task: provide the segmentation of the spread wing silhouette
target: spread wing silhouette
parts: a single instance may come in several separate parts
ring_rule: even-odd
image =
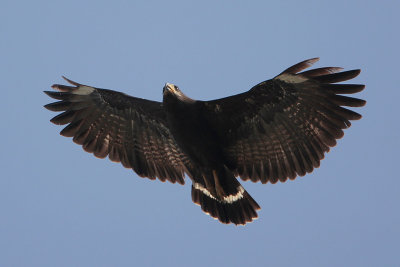
[[[60,101],[44,106],[51,111],[64,111],[50,120],[57,125],[69,124],[59,133],[64,136],[73,138],[74,142],[82,146],[85,151],[92,153],[97,157],[102,158],[108,156],[111,161],[121,162],[124,167],[133,169],[138,175],[152,179],[158,178],[163,181],[167,180],[173,183],[184,184],[184,171],[188,172],[186,167],[190,162],[177,146],[166,125],[166,117],[162,107],[162,103],[129,96],[119,92],[91,87],[74,82],[65,78],[74,87],[56,84],[52,87],[60,92],[48,91],[44,92],[49,96]]]
[[[364,90],[364,85],[354,84],[335,84],[354,78],[359,74],[361,70],[355,70],[340,72],[342,68],[332,67],[321,68],[300,72],[316,62],[319,58],[313,58],[299,63],[287,69],[273,79],[262,82],[258,84],[245,93],[210,101],[205,101],[208,119],[217,132],[229,163],[229,167],[235,171],[235,175],[247,180],[276,183],[278,180],[283,182],[288,179],[293,179],[298,175],[302,176],[319,166],[321,160],[331,147],[336,146],[336,139],[343,137],[343,129],[348,128],[351,120],[360,120],[361,115],[341,106],[352,107],[359,107],[364,105],[366,101],[342,95],[356,93]]]

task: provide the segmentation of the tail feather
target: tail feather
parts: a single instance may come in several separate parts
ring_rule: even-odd
[[[243,225],[249,222],[251,222],[258,217],[257,210],[261,209],[257,203],[240,184],[231,172],[219,172],[219,178],[213,177],[220,181],[220,183],[216,182],[215,184],[222,187],[221,189],[209,190],[204,184],[195,182],[192,186],[192,198],[193,202],[201,206],[202,210],[206,213],[222,222],[227,224],[232,223],[236,225]],[[218,195],[218,192],[226,192],[225,195]]]

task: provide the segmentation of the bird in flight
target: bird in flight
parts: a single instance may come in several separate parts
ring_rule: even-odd
[[[133,169],[139,176],[182,184],[186,175],[192,180],[191,194],[193,202],[199,205],[204,212],[224,223],[243,225],[254,220],[260,207],[239,182],[237,178],[264,183],[284,182],[309,173],[319,166],[324,156],[343,134],[343,130],[351,125],[350,121],[360,119],[362,115],[343,107],[362,107],[367,101],[343,95],[358,93],[364,89],[364,85],[339,83],[356,77],[361,70],[342,71],[339,67],[326,67],[303,71],[320,59],[312,58],[290,67],[272,79],[259,83],[246,92],[224,98],[208,101],[195,100],[188,97],[175,85],[167,83],[163,89],[163,101],[159,102],[133,97],[120,92],[80,84],[63,77],[71,86],[55,84],[51,87],[58,91],[44,91],[47,95],[59,101],[44,106],[49,110],[61,113],[50,120],[53,124],[67,125],[59,134],[70,137],[86,151],[100,158],[108,157],[111,161],[120,162],[124,167]]]

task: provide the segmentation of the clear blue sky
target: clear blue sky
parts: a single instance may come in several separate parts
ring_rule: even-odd
[[[399,163],[399,47],[400,1],[105,1],[3,1],[0,10],[1,141],[0,167],[0,266],[399,266],[400,179],[397,167]],[[362,68],[362,73],[353,82],[367,84],[366,90],[358,96],[369,101],[360,111],[365,118],[355,122],[313,174],[284,184],[266,185],[242,182],[246,188],[262,207],[259,219],[243,228],[221,224],[204,214],[190,199],[190,181],[183,186],[139,178],[133,172],[107,160],[100,160],[85,152],[70,140],[59,135],[60,127],[50,124],[49,119],[56,114],[42,108],[51,100],[41,92],[50,89],[50,84],[63,82],[61,75],[85,84],[122,91],[135,96],[161,101],[164,82],[176,83],[190,97],[200,99],[213,99],[245,91],[260,81],[271,78],[287,67],[302,60],[317,56],[322,57],[317,66],[340,66],[347,69]]]

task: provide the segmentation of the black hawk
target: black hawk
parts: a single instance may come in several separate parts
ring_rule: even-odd
[[[88,86],[66,79],[72,86],[55,84],[51,87],[59,92],[45,91],[47,95],[60,101],[46,105],[47,109],[61,113],[50,120],[56,125],[67,125],[59,134],[71,138],[85,150],[100,158],[109,157],[110,161],[121,162],[124,167],[133,169],[139,176],[184,184],[185,173],[192,181],[192,199],[202,210],[223,223],[245,224],[257,218],[260,207],[239,182],[236,177],[255,182],[268,183],[285,182],[288,178],[292,180],[311,172],[318,167],[325,154],[343,135],[343,130],[351,125],[350,121],[360,119],[361,115],[344,107],[362,107],[366,101],[342,95],[358,93],[364,89],[365,85],[336,83],[355,78],[361,70],[342,71],[337,67],[319,68],[301,72],[319,60],[314,58],[299,63],[287,69],[274,78],[257,84],[247,92],[211,101],[202,101],[189,98],[175,85],[168,83],[163,87],[163,103],[130,96],[120,92]]]

